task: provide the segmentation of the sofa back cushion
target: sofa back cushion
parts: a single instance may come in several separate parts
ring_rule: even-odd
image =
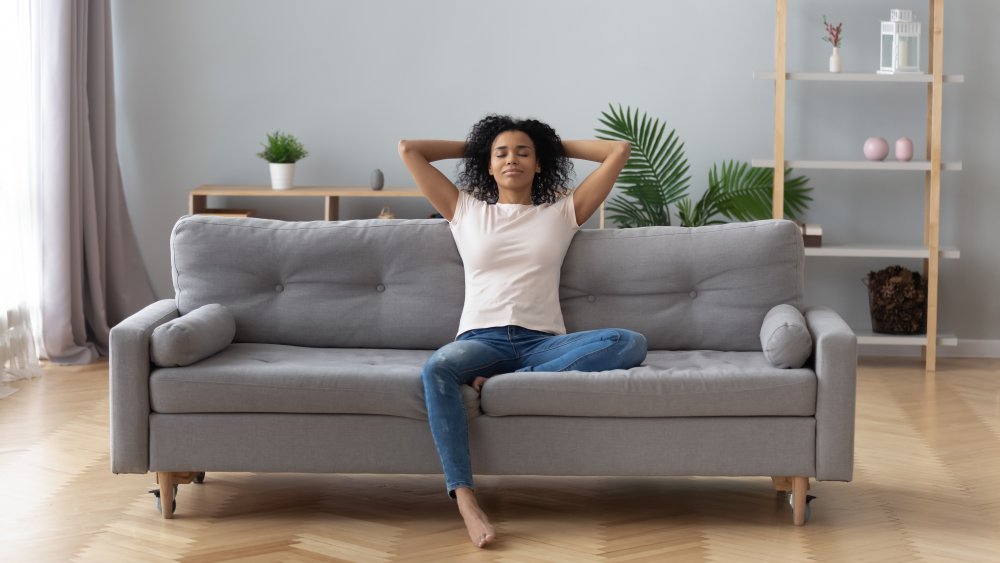
[[[260,219],[188,216],[176,223],[171,239],[174,287],[181,315],[209,303],[224,304],[236,318],[236,341],[323,347],[434,349],[454,339],[464,298],[464,272],[447,222],[438,220],[287,222]],[[614,326],[636,330],[646,335],[650,349],[761,350],[759,331],[766,312],[781,302],[802,307],[803,249],[798,227],[787,221],[765,221],[696,228],[656,227],[633,229],[581,230],[575,236],[563,265],[560,294],[567,331]]]
[[[800,230],[793,222],[772,220],[692,228],[660,227],[579,231],[566,256],[561,282],[561,300],[567,330],[576,331],[611,326],[633,329],[645,335],[651,350],[696,350],[761,351],[759,331],[766,313],[777,304],[786,303],[802,309],[804,254]]]
[[[256,342],[318,347],[434,349],[454,339],[464,298],[464,277],[462,263],[447,225],[439,220],[311,222],[285,222],[276,220],[187,216],[176,224],[171,237],[172,270],[178,308],[182,315],[206,303],[222,303],[236,317],[236,342]]]

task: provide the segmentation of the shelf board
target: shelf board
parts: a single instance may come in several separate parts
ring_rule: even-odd
[[[297,186],[282,190],[275,190],[268,186],[207,185],[203,185],[189,192],[193,196],[239,196],[262,197],[403,197],[424,197],[422,193],[415,188],[395,187],[387,187],[381,190],[373,190],[369,187],[329,186]]]
[[[926,345],[927,341],[926,335],[896,335],[875,333],[869,329],[853,329],[857,337],[857,341],[859,345],[889,345],[922,346]],[[958,346],[958,340],[954,334],[943,333],[939,333],[937,337],[937,344],[940,346]]]
[[[830,81],[853,82],[883,82],[906,83],[932,83],[932,75],[924,73],[880,74],[873,72],[865,73],[786,72],[786,80],[805,81]],[[775,71],[754,71],[753,80],[774,80],[776,76]],[[943,82],[950,83],[964,83],[964,75],[959,74],[943,75]]]
[[[930,254],[928,249],[922,246],[904,245],[834,245],[836,246],[805,247],[805,256],[826,257],[888,258],[914,258],[921,259],[928,258]],[[949,247],[940,247],[938,255],[942,258],[956,259],[960,257],[960,252],[957,248]]]
[[[890,171],[928,171],[932,168],[929,161],[912,161],[908,162],[892,161],[869,161],[865,160],[847,161],[803,160],[785,160],[786,166],[797,169],[859,170]],[[774,168],[774,159],[751,159],[751,167]],[[947,171],[960,171],[964,168],[961,161],[954,162],[941,162],[941,169]]]

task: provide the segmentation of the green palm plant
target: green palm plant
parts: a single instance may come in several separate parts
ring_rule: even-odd
[[[770,218],[772,214],[772,196],[774,173],[772,168],[753,167],[744,162],[728,161],[722,163],[721,168],[714,163],[709,172],[709,186],[697,203],[692,204],[689,197],[678,202],[678,215],[683,226],[697,226],[723,223],[719,216],[732,221],[749,221]],[[784,207],[784,216],[793,219],[806,210],[811,199],[808,178],[803,176],[792,177],[792,168],[787,168],[785,172]]]
[[[682,144],[673,129],[667,132],[665,123],[629,107],[624,110],[609,104],[609,111],[602,112],[600,121],[604,128],[597,129],[598,138],[629,141],[632,145],[632,153],[616,183],[621,192],[607,204],[608,217],[623,228],[671,224],[671,204],[676,207],[681,226],[697,226],[722,223],[720,216],[733,221],[747,221],[771,218],[773,169],[752,167],[748,164],[734,161],[724,162],[721,167],[713,165],[709,173],[709,186],[698,201],[693,203],[687,193],[690,184],[689,167]],[[792,218],[804,211],[811,200],[807,176],[792,177],[790,168],[785,173],[785,217]]]

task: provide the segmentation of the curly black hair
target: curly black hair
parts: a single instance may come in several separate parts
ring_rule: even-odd
[[[507,131],[520,131],[528,135],[534,144],[541,171],[533,176],[531,195],[532,204],[553,203],[568,193],[568,185],[573,177],[573,166],[571,160],[566,157],[560,137],[551,126],[534,119],[515,120],[509,116],[491,114],[485,117],[473,126],[466,140],[465,152],[459,167],[457,185],[478,199],[494,204],[499,199],[499,191],[495,179],[489,172],[492,144],[498,135]]]

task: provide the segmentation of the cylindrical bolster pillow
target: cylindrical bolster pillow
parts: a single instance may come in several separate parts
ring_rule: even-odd
[[[766,359],[773,365],[780,368],[799,368],[803,366],[810,356],[812,351],[812,339],[803,316],[800,311],[791,305],[784,304],[773,307],[766,315],[760,330],[760,337],[762,349]]]
[[[232,343],[235,335],[235,319],[228,309],[219,304],[208,304],[157,327],[150,336],[150,355],[154,364],[161,367],[187,366],[217,353]]]

